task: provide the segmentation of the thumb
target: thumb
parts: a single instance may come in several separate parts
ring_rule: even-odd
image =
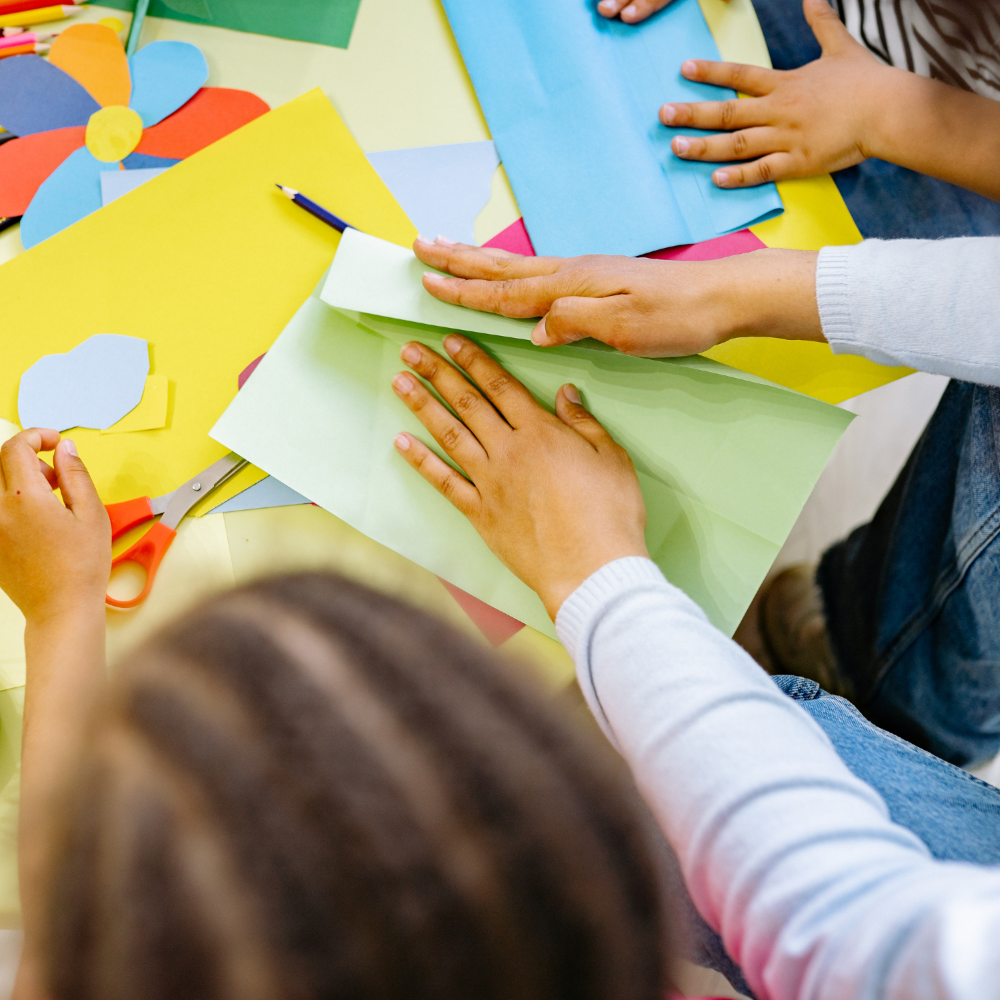
[[[558,418],[578,433],[596,449],[615,443],[611,436],[591,413],[583,407],[579,392],[574,385],[569,384],[562,387],[557,395],[555,408]]]
[[[803,0],[803,9],[806,20],[820,45],[824,55],[834,54],[845,47],[845,42],[851,41],[851,36],[835,11],[826,0]]]
[[[53,463],[59,487],[66,507],[82,519],[87,520],[96,516],[98,512],[106,518],[104,508],[88,470],[78,455],[75,443],[70,439],[63,439],[56,448],[53,455]]]
[[[622,338],[619,320],[620,316],[621,296],[614,295],[605,297],[569,296],[557,299],[532,333],[532,342],[538,346],[554,346],[571,343],[588,337],[596,339],[623,350],[619,342]]]

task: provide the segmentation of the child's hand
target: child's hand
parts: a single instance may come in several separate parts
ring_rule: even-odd
[[[402,349],[403,360],[433,387],[455,412],[442,405],[420,380],[405,372],[394,377],[393,388],[465,474],[464,478],[414,436],[397,435],[396,449],[417,471],[467,517],[496,555],[540,596],[553,619],[564,600],[593,573],[616,558],[647,555],[644,536],[647,513],[630,457],[582,406],[575,388],[565,385],[557,395],[555,416],[536,402],[528,390],[473,342],[452,333],[443,342],[452,359],[469,377],[427,347],[413,341]]]
[[[60,442],[60,435],[52,430],[29,429],[18,434],[0,447],[0,585],[30,622],[40,622],[62,613],[103,605],[110,576],[111,550],[111,525],[91,479],[71,440]],[[55,449],[53,470],[37,456],[39,452]],[[61,491],[65,506],[52,492],[56,487]]]
[[[607,18],[612,18],[619,16],[624,23],[633,24],[639,23],[669,4],[672,0],[600,0],[597,6],[598,13]]]
[[[741,160],[754,162],[728,165],[712,174],[716,185],[726,188],[746,187],[786,178],[805,177],[848,167],[876,154],[879,109],[896,100],[893,93],[905,72],[885,66],[852,38],[826,0],[804,0],[804,13],[822,48],[822,58],[793,71],[778,71],[743,65],[694,60],[683,63],[682,72],[687,79],[732,88],[754,96],[749,99],[663,105],[659,118],[665,126],[728,131],[711,137],[676,136],[671,144],[675,155],[685,159],[718,162]]]

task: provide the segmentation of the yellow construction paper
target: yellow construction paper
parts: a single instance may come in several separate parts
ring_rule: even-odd
[[[226,453],[206,435],[237,391],[237,375],[255,358],[264,353],[310,293],[333,258],[340,235],[287,200],[274,186],[277,181],[300,189],[367,232],[410,246],[415,230],[320,91],[315,90],[266,115],[172,168],[154,185],[144,186],[0,267],[0,299],[4,304],[5,354],[0,373],[0,416],[15,420],[18,378],[36,360],[40,345],[49,353],[64,352],[92,334],[111,329],[149,341],[155,370],[168,373],[172,384],[169,427],[126,434],[75,431],[73,435],[106,503],[170,492]],[[249,468],[208,498],[207,505],[216,506],[264,476]],[[58,275],[58,294],[53,294],[53,275]]]
[[[101,431],[102,434],[108,434],[160,429],[166,426],[168,410],[169,382],[165,376],[154,375],[147,378],[141,402],[134,409],[114,425]]]

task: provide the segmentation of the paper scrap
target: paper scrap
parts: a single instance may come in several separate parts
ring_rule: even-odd
[[[160,429],[166,426],[168,413],[169,389],[169,381],[166,376],[156,375],[147,377],[140,403],[124,417],[112,426],[102,431],[103,434],[108,434]]]
[[[524,628],[524,624],[485,603],[442,579],[442,583],[462,609],[466,612],[494,648],[500,646]]]
[[[411,251],[355,230],[346,230],[342,238],[322,296],[324,301],[336,308],[408,320],[433,326],[468,329],[475,332],[529,340],[537,321],[510,318],[471,310],[437,300],[422,288],[422,275],[429,269]]]
[[[109,165],[96,159],[86,147],[75,151],[42,183],[24,214],[21,224],[21,240],[26,250],[66,229],[102,207],[101,175]]]
[[[664,101],[726,100],[735,92],[684,80],[678,68],[689,57],[717,60],[721,57],[696,0],[678,0],[637,26],[601,17],[593,4],[572,0],[550,0],[544,4],[483,4],[477,0],[443,0],[446,11],[535,246],[540,254],[566,256],[594,253],[638,255],[668,246],[700,242],[779,214],[783,207],[774,185],[722,191],[710,181],[715,164],[681,160],[670,151],[670,139],[681,132],[658,124],[657,111]]]
[[[442,234],[455,241],[475,245],[475,220],[490,200],[492,181],[500,162],[493,141],[421,147],[369,153],[368,158],[418,230],[432,238]]]
[[[299,0],[279,4],[255,2],[244,0],[153,0],[149,8],[149,16],[210,25],[233,30],[347,48],[361,0]],[[102,0],[103,6],[130,11],[134,10],[134,0]]]
[[[649,510],[648,545],[655,561],[704,608],[713,623],[732,633],[774,559],[851,415],[704,359],[641,359],[579,344],[541,350],[519,340],[479,336],[486,348],[548,405],[564,382],[578,384],[587,405],[634,458]],[[216,439],[363,532],[502,612],[551,636],[554,629],[538,598],[493,556],[466,519],[407,465],[393,450],[394,435],[404,429],[431,443],[432,439],[391,390],[391,377],[403,368],[398,351],[408,339],[417,339],[440,351],[444,331],[364,315],[360,323],[323,303],[318,289],[290,323],[211,432]],[[302,426],[312,428],[308,442],[302,441]],[[323,463],[311,458],[319,449]]]
[[[91,96],[103,107],[119,105],[128,107],[132,89],[129,65],[122,42],[116,33],[107,26],[95,23],[73,24],[57,35],[49,54],[49,62],[61,69],[84,87]]]
[[[138,50],[129,60],[132,79],[132,93],[130,105],[141,116],[144,127],[149,128],[175,112],[196,94],[208,80],[208,67],[204,55],[196,46],[184,42],[162,41],[150,43]]]
[[[260,355],[245,368],[239,375],[237,381],[238,389],[242,389],[244,385],[249,378],[263,359],[264,355]]]
[[[70,155],[84,145],[86,126],[79,126],[32,134],[3,143],[0,147],[0,218],[12,216],[23,216],[42,182]]]
[[[310,504],[310,500],[285,485],[273,477],[269,476],[222,504],[213,508],[212,513],[230,513],[238,511]]]
[[[149,370],[149,353],[147,341],[136,338],[112,334],[101,334],[90,337],[67,353],[46,355],[37,361],[21,376],[18,393],[18,413],[21,426],[51,428],[61,432],[76,427],[102,429],[110,427],[140,404]]]
[[[105,503],[168,493],[226,453],[207,433],[236,393],[236,374],[253,358],[265,352],[326,271],[336,249],[339,235],[279,195],[274,189],[275,177],[302,189],[369,232],[409,245],[417,234],[322,93],[316,90],[258,119],[173,168],[156,180],[0,267],[0,299],[4,304],[4,361],[0,371],[0,417],[17,420],[15,404],[19,375],[43,354],[67,351],[90,334],[113,331],[141,336],[154,345],[155,370],[169,375],[172,395],[169,430],[154,434],[108,434],[82,430],[73,436]],[[209,498],[220,503],[266,476],[261,470],[246,469]],[[56,275],[60,294],[51,294]]]
[[[78,83],[62,70],[36,55],[26,55],[0,60],[0,124],[8,131],[22,137],[41,132],[76,126],[85,126],[91,116],[101,108],[98,102]]]
[[[103,205],[106,206],[158,176],[164,173],[166,168],[138,169],[103,171],[100,176],[102,199]]]

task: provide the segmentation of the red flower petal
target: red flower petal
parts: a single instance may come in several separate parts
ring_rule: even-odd
[[[269,111],[269,106],[256,96],[246,91],[208,87],[202,89],[180,109],[158,124],[146,130],[135,152],[164,158],[185,159]]]
[[[22,216],[38,189],[53,171],[72,153],[85,145],[86,126],[79,126],[37,133],[12,140],[0,145],[0,217]]]

